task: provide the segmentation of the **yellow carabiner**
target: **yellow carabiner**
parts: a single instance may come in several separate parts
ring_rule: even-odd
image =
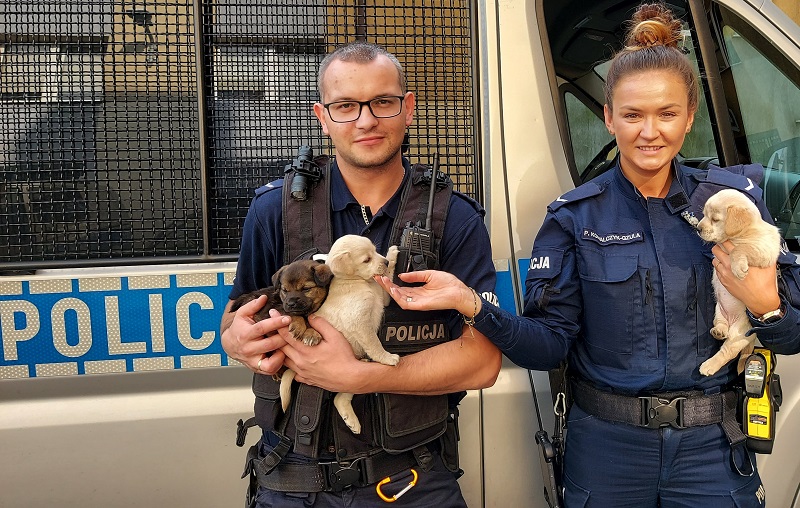
[[[413,474],[413,478],[408,485],[396,494],[390,498],[385,495],[381,490],[381,486],[387,484],[391,482],[391,477],[387,477],[380,481],[376,486],[376,490],[379,497],[384,501],[388,503],[394,502],[416,485],[418,478],[418,474],[413,468],[409,470]]]

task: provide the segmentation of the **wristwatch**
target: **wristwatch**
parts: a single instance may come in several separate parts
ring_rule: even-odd
[[[775,310],[767,312],[760,317],[755,320],[763,324],[771,324],[776,322],[783,318],[785,314],[782,303],[779,308]]]

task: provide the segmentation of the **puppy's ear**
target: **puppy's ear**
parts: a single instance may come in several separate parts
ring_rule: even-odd
[[[727,237],[735,237],[741,233],[752,221],[752,217],[747,208],[739,205],[732,205],[727,208],[727,215],[725,221],[725,233]]]
[[[349,251],[342,251],[337,253],[333,256],[329,256],[326,262],[333,274],[337,273],[345,275],[352,275],[352,270],[351,263],[349,260],[351,256]]]
[[[333,278],[333,274],[330,267],[325,264],[319,264],[313,268],[313,272],[315,283],[319,286],[328,286]]]
[[[286,266],[282,266],[272,277],[272,285],[279,289],[280,289],[280,278],[283,271],[285,270]]]

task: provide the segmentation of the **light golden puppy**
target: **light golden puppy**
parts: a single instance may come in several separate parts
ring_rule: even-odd
[[[390,296],[372,279],[376,274],[393,278],[398,250],[396,246],[390,247],[386,257],[381,256],[369,238],[353,235],[345,235],[334,242],[325,261],[333,274],[326,299],[316,314],[322,317],[343,334],[352,347],[356,357],[394,366],[399,362],[400,356],[389,353],[383,348],[377,335],[383,316],[384,308],[389,302]],[[361,425],[352,408],[353,393],[338,393],[334,398],[334,405],[350,430],[356,434],[360,433]],[[284,393],[284,383],[282,378],[281,387],[281,401],[289,400],[290,393]],[[294,377],[294,372],[288,369],[284,375]]]
[[[750,266],[765,267],[775,264],[780,253],[782,241],[778,228],[762,220],[759,210],[745,194],[733,189],[725,189],[711,196],[706,203],[703,211],[704,217],[697,225],[700,236],[708,242],[721,243],[728,240],[735,246],[730,254],[732,272],[740,279],[744,279],[748,272]],[[711,335],[717,339],[725,341],[719,351],[709,359],[702,363],[699,369],[701,374],[711,376],[727,363],[740,355],[742,359],[752,352],[757,335],[744,336],[751,327],[744,304],[732,296],[720,282],[714,269],[712,281],[717,302]]]

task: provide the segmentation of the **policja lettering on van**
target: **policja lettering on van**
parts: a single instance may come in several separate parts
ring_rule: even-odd
[[[531,257],[529,269],[533,270],[538,269],[543,269],[550,268],[550,256],[543,256],[539,257]]]

